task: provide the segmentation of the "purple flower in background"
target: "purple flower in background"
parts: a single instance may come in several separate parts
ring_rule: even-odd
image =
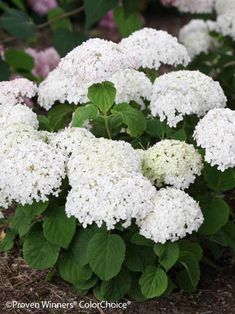
[[[113,11],[111,10],[100,20],[99,25],[102,29],[103,28],[107,29],[111,31],[115,31],[117,28],[114,18]]]
[[[45,15],[49,12],[48,11],[58,6],[57,0],[27,0],[28,4],[31,8],[34,11],[40,15]]]
[[[60,57],[57,52],[53,47],[51,47],[44,50],[38,51],[32,48],[28,48],[27,47],[26,52],[33,57],[35,62],[35,66],[32,72],[33,75],[38,76],[44,78],[46,78],[50,71],[51,71],[56,68],[56,67],[60,61]]]

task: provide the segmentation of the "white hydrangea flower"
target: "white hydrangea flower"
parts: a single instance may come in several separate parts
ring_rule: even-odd
[[[181,141],[175,140],[164,140],[159,142],[147,150],[145,152],[142,159],[142,164],[143,174],[154,184],[160,188],[163,184],[170,185],[176,188],[181,189],[185,189],[189,187],[191,183],[195,182],[196,175],[200,175],[203,166],[201,157],[194,147],[194,146]]]
[[[65,156],[60,152],[55,150],[47,144],[39,141],[28,140],[17,145],[7,152],[4,159],[0,160],[0,188],[8,198],[13,200],[23,205],[33,203],[33,201],[47,201],[50,194],[57,196],[60,191],[62,180],[65,176]]]
[[[116,72],[123,69],[132,68],[137,68],[139,62],[137,57],[132,55],[124,48],[115,43],[101,39],[96,38],[94,39],[90,39],[74,49],[63,58],[56,69],[50,73],[47,79],[39,85],[39,104],[47,110],[58,100],[62,102],[68,101],[70,103],[75,103],[75,104],[87,102],[87,91],[88,87],[95,83],[99,83],[107,80]]]
[[[142,106],[144,105],[143,99],[150,100],[152,89],[152,84],[148,77],[142,72],[139,72],[133,69],[126,69],[117,72],[109,79],[114,85],[116,89],[116,94],[115,103],[118,104],[125,102],[129,103],[130,101],[134,101]]]
[[[79,152],[81,143],[85,142],[89,148],[89,142],[90,144],[91,139],[95,139],[95,138],[88,130],[84,128],[69,127],[57,133],[53,133],[53,135],[49,134],[48,142],[54,147],[61,150],[66,156],[70,156],[73,152]]]
[[[23,103],[25,100],[25,98],[30,98],[34,97],[37,93],[37,86],[32,82],[26,79],[22,78],[18,78],[10,81],[6,81],[0,82],[0,105],[4,105],[2,104],[9,105],[15,105],[19,103]]]
[[[223,171],[229,168],[235,167],[235,111],[225,108],[227,109],[214,109],[208,112],[204,118],[200,120],[195,129],[194,133],[194,137],[198,145],[205,149],[205,160],[213,166],[217,166],[219,170]]]
[[[115,228],[115,224],[121,221],[124,227],[128,227],[131,223],[131,219],[143,219],[146,215],[153,207],[153,201],[156,191],[149,181],[140,175],[132,175],[127,177],[123,177],[118,173],[111,176],[104,175],[99,177],[95,176],[81,178],[79,183],[70,191],[66,202],[65,209],[68,217],[75,216],[84,228],[93,223],[95,223],[100,227],[104,222],[106,225],[108,230]]]
[[[40,141],[41,140],[40,135],[40,133],[31,126],[30,125],[18,124],[12,124],[0,130],[0,144],[1,142],[0,149],[0,161],[8,151],[12,149],[18,144],[29,141],[30,140]]]
[[[73,186],[77,185],[80,181],[81,177],[91,176],[100,177],[107,175],[112,175],[112,173],[116,172],[122,175],[133,173],[141,173],[141,159],[139,154],[133,149],[129,143],[122,141],[114,141],[102,138],[95,138],[94,140],[90,140],[87,142],[83,142],[78,148],[77,152],[73,153],[68,163],[68,174],[70,185]]]
[[[235,0],[214,0],[216,1],[215,4],[215,8],[217,15],[223,15],[223,14],[228,12],[235,11]]]
[[[213,50],[218,44],[215,40],[210,34],[211,30],[216,30],[216,23],[212,21],[207,21],[196,19],[192,19],[189,23],[182,27],[179,33],[179,40],[187,49],[191,58],[193,58],[202,53],[208,53],[208,52]]]
[[[152,69],[153,68],[157,70],[162,64],[173,65],[175,66],[181,64],[186,65],[190,62],[190,58],[186,49],[184,46],[178,43],[177,39],[166,32],[161,30],[157,30],[150,28],[145,28],[135,32],[128,37],[123,39],[122,40],[119,45],[127,49],[129,53],[135,53],[136,57],[140,57],[139,67]]]
[[[234,11],[228,12],[224,13],[226,14],[220,15],[217,19],[217,23],[219,31],[220,32],[225,36],[229,36],[235,40],[235,9]]]
[[[202,13],[212,13],[214,6],[215,0],[173,0],[175,1],[171,4],[176,7],[177,7],[179,11],[187,13],[197,14]]]
[[[171,127],[175,127],[178,122],[182,121],[185,115],[195,114],[200,117],[206,114],[209,110],[214,108],[225,107],[227,99],[219,83],[215,81],[210,77],[198,71],[176,71],[165,74],[156,79],[154,85],[150,105],[151,114],[154,116],[159,116],[161,121],[167,118],[167,124]]]
[[[152,240],[156,243],[164,243],[169,240],[173,242],[186,236],[186,234],[190,234],[194,231],[197,231],[203,222],[203,216],[200,208],[197,202],[184,191],[171,188],[165,188],[167,189],[162,189],[156,193],[154,210],[151,211],[143,220],[138,222],[138,225],[140,229],[140,234]]]
[[[4,128],[13,124],[23,124],[31,126],[36,129],[37,129],[39,124],[37,119],[37,115],[28,107],[24,105],[20,104],[14,105],[5,104],[0,106],[0,124],[1,128]]]

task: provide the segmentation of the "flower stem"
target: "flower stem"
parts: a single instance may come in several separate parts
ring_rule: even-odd
[[[109,139],[112,139],[112,137],[108,122],[108,117],[106,113],[104,113],[104,117],[105,125],[107,133]]]

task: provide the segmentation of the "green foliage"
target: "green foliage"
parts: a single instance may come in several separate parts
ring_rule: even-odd
[[[84,0],[85,11],[86,17],[86,28],[89,28],[96,22],[101,18],[111,9],[118,5],[118,0],[108,0],[110,1],[104,0],[95,0],[97,1],[89,0]]]
[[[97,276],[103,280],[108,280],[112,278],[118,274],[121,268],[125,255],[125,244],[123,240],[120,236],[112,234],[102,233],[96,233],[91,239],[88,244],[88,249],[87,251],[89,263],[92,269]]]
[[[19,70],[31,71],[34,67],[34,60],[32,57],[22,50],[10,48],[6,50],[5,55],[5,59],[8,64],[17,72]]]
[[[51,132],[52,131],[57,131],[62,128],[64,128],[68,118],[69,114],[73,114],[72,113],[74,109],[73,107],[68,105],[69,104],[60,104],[56,106],[55,106],[49,111],[48,116],[49,124]]]
[[[148,266],[144,271],[140,278],[139,282],[141,287],[141,290],[144,296],[148,298],[153,298],[159,296],[160,296],[166,291],[168,284],[168,279],[166,274],[163,269],[155,267],[156,266]]]
[[[114,17],[117,25],[120,32],[123,37],[128,37],[131,33],[140,29],[143,25],[143,20],[142,20],[140,15],[138,12],[134,12],[130,14],[126,15],[124,10],[125,9],[119,6],[120,7],[116,7],[114,11]]]
[[[8,251],[13,248],[14,244],[15,237],[16,235],[14,231],[12,230],[8,230],[6,235],[4,239],[0,242],[0,252],[4,252]]]
[[[62,205],[61,207],[57,207],[51,208],[45,213],[45,218],[43,222],[43,233],[46,239],[52,243],[61,247],[66,248],[68,247],[75,233],[76,227],[76,222],[74,217],[68,218],[65,213],[64,207]]]
[[[154,246],[154,250],[155,254],[159,257],[159,262],[162,266],[167,271],[174,266],[174,264],[178,261],[179,255],[179,248],[177,244],[178,243],[171,243],[171,242],[163,245],[161,244],[155,244]]]
[[[80,107],[77,108],[74,113],[72,121],[72,126],[75,127],[82,127],[85,122],[91,120],[95,119],[98,115],[98,110],[96,106],[92,104],[90,104]]]
[[[116,90],[113,84],[109,82],[105,82],[101,83],[95,84],[90,87],[89,88],[88,92],[88,96],[90,100],[94,105],[98,107],[98,108],[102,113],[106,113],[109,111],[113,104],[115,99],[116,94]]]
[[[146,127],[146,120],[143,114],[143,113],[127,104],[128,103],[124,103],[114,107],[113,111],[112,109],[112,114],[115,115],[120,116],[122,119],[123,123],[127,126],[131,136],[136,137],[142,135]]]
[[[30,39],[36,36],[36,31],[34,23],[32,21],[25,12],[19,10],[13,9],[8,9],[0,18],[0,26],[10,34],[20,39]]]
[[[23,247],[23,255],[26,262],[33,268],[41,270],[53,267],[58,259],[59,253],[60,248],[58,246],[48,242],[41,231],[34,231],[29,234],[29,235],[24,242]]]
[[[55,31],[59,29],[67,29],[70,31],[72,31],[72,25],[69,19],[68,18],[60,19],[55,19],[62,15],[66,13],[65,12],[62,8],[58,7],[55,8],[49,11],[48,15],[48,19],[49,21],[53,21],[53,23],[51,23],[51,28],[54,32]]]

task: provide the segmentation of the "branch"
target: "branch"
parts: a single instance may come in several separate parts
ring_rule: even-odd
[[[67,12],[59,16],[57,16],[44,23],[37,25],[36,24],[36,29],[39,30],[41,30],[47,27],[57,21],[65,18],[73,16],[83,11],[84,10],[84,6],[82,6],[78,8],[69,12]],[[6,43],[13,41],[17,39],[19,38],[17,38],[12,36],[8,36],[10,37],[7,37],[1,41],[0,40],[0,45]]]

